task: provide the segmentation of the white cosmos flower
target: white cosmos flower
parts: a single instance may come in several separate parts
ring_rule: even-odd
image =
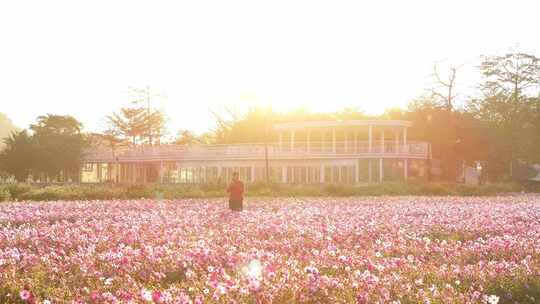
[[[487,300],[489,304],[497,304],[499,301],[499,297],[495,295],[492,295],[488,296]]]

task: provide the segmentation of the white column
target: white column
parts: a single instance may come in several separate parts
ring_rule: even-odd
[[[356,153],[358,153],[358,132],[359,131],[355,130],[354,135],[354,148],[355,146],[354,151]]]
[[[294,151],[295,134],[295,131],[293,130],[291,130],[290,146],[291,153],[293,151]]]
[[[218,179],[221,180],[222,176],[222,168],[223,167],[219,166],[218,165],[217,170]]]
[[[410,153],[409,148],[407,144],[407,129],[405,126],[403,129],[403,145],[404,149],[403,152],[406,153]]]
[[[394,133],[395,141],[395,152],[396,154],[399,153],[399,131],[396,129]]]
[[[178,163],[178,162],[175,163],[175,167],[177,174],[177,183],[180,183],[181,181],[181,170],[180,170],[181,168]]]
[[[404,159],[404,180],[407,180],[408,176],[408,159]]]
[[[325,152],[325,130],[321,130],[321,152]]]
[[[368,159],[368,182],[371,183],[372,183],[372,159]]]
[[[320,182],[321,184],[325,182],[325,168],[324,164],[321,164],[320,171]]]
[[[254,164],[252,167],[251,165],[251,182],[254,183],[255,181],[255,174],[256,172]]]
[[[345,153],[348,153],[348,135],[347,130],[344,130],[344,138],[345,142],[344,145]]]
[[[143,172],[143,183],[146,184],[147,182],[147,167],[144,163],[142,166]]]
[[[309,128],[307,131],[307,152],[310,152],[311,148],[310,138],[311,136],[311,131]]]
[[[80,167],[79,166],[78,178],[78,182],[79,184],[83,182],[82,180],[83,172],[82,168]]]
[[[403,129],[403,144],[406,145],[407,143],[407,129],[405,126]]]
[[[283,139],[283,132],[281,131],[280,130],[278,135],[279,137],[278,146],[279,144],[279,149],[280,153],[282,151]]]
[[[102,172],[101,163],[96,163],[97,168],[98,182],[101,183],[102,183]]]
[[[369,125],[369,129],[368,142],[368,152],[372,153],[372,136],[373,130],[372,125]]]
[[[357,159],[355,159],[355,183],[358,184],[359,182],[359,166],[358,164],[359,160]]]
[[[384,175],[383,158],[380,158],[379,161],[379,182],[383,182]]]
[[[334,127],[332,130],[332,135],[333,153],[336,153],[336,131]]]
[[[282,168],[282,183],[287,183],[287,168],[288,167],[284,166]]]
[[[163,161],[160,161],[160,183],[163,184],[164,174],[164,172]]]
[[[115,168],[116,168],[115,173],[115,182],[118,183],[120,182],[121,178],[121,164],[118,163],[118,161],[116,161]]]
[[[383,128],[381,135],[381,153],[385,153],[385,133]]]
[[[201,169],[203,173],[201,174],[201,178],[205,184],[206,183],[208,182],[207,170],[208,171],[206,166],[202,166],[204,167],[201,167]]]

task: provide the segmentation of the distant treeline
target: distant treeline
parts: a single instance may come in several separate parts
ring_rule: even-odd
[[[176,137],[167,140],[166,115],[152,107],[150,88],[134,90],[134,99],[130,104],[107,117],[108,127],[103,132],[87,134],[81,132],[82,126],[75,118],[69,116],[47,115],[39,117],[37,122],[26,130],[14,132],[5,141],[5,148],[0,154],[0,170],[5,178],[12,175],[17,181],[25,181],[30,175],[35,180],[55,181],[76,180],[82,153],[87,146],[92,145],[108,149],[114,154],[116,149],[125,145],[216,143],[251,143],[277,140],[277,135],[270,129],[273,123],[312,120],[380,119],[400,119],[412,121],[413,126],[409,131],[409,138],[431,142],[433,158],[441,161],[444,180],[452,182],[456,180],[457,168],[464,162],[469,164],[480,161],[488,179],[493,182],[511,179],[525,179],[530,172],[522,169],[528,165],[540,163],[540,60],[536,55],[514,52],[499,56],[483,56],[478,64],[483,81],[475,85],[479,88],[475,96],[458,102],[455,81],[460,77],[459,68],[451,68],[447,71],[435,70],[433,87],[425,94],[411,102],[406,109],[390,108],[383,115],[371,116],[354,107],[331,113],[314,113],[307,110],[298,110],[285,113],[277,112],[270,108],[253,107],[241,112],[230,109],[213,113],[216,125],[208,132],[198,135],[186,130],[179,130]]]

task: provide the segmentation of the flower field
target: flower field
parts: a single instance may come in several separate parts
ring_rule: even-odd
[[[143,200],[121,201],[75,201],[39,203],[0,203],[0,303],[327,303],[540,303],[540,197],[523,195],[485,198],[432,197],[277,199],[251,199],[242,213],[229,212],[223,200],[185,200],[165,201]]]

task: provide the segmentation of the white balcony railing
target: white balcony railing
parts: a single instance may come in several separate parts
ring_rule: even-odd
[[[115,161],[115,157],[119,161],[185,160],[208,160],[231,159],[254,159],[265,158],[265,144],[251,144],[205,145],[169,145],[133,147],[115,151],[114,156],[111,150],[88,151],[85,158],[86,161]],[[361,156],[365,157],[374,156],[392,157],[390,156],[403,157],[428,158],[429,144],[425,142],[411,142],[407,144],[397,144],[393,141],[385,141],[383,146],[382,141],[372,141],[371,148],[367,141],[351,142],[337,141],[335,142],[296,142],[292,146],[290,142],[276,143],[269,143],[267,146],[269,158],[274,159],[301,158]]]

